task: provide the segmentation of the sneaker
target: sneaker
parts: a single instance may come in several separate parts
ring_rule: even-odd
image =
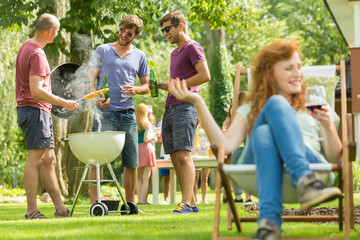
[[[193,211],[193,213],[198,213],[199,212],[199,208],[196,206],[192,207],[191,207]]]
[[[161,205],[169,205],[169,202],[168,201],[164,201],[159,204]]]
[[[192,213],[193,211],[193,209],[188,205],[183,203],[179,203],[176,207],[172,213],[175,214],[183,214]]]
[[[25,216],[25,218],[29,220],[32,219],[47,219],[47,217],[42,214],[39,210],[37,210],[28,215],[27,213]]]
[[[319,180],[313,172],[312,174],[307,175],[300,178],[297,184],[298,197],[301,208],[306,209],[313,207],[321,203],[333,200],[337,198],[341,195],[341,190],[336,187],[329,187]]]
[[[243,199],[236,199],[235,197],[234,201],[237,203],[243,203]]]
[[[262,219],[259,224],[259,227],[256,234],[252,239],[253,240],[280,240],[282,239],[281,235],[281,231],[279,227],[274,223],[271,221],[267,219]]]

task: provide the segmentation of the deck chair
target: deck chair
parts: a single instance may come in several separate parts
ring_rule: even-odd
[[[336,66],[336,70],[340,71],[341,81],[341,114],[340,118],[341,130],[341,135],[343,147],[342,157],[337,164],[323,163],[325,164],[311,164],[311,169],[318,173],[321,179],[327,184],[330,171],[338,171],[338,184],[343,193],[339,198],[338,209],[339,214],[334,216],[283,216],[284,221],[318,222],[339,221],[339,230],[344,230],[344,235],[345,239],[350,239],[350,229],[354,229],[354,212],[352,163],[355,159],[356,151],[356,144],[353,140],[352,115],[347,113],[346,96],[346,87],[345,62],[341,60],[340,66]],[[225,159],[223,143],[218,145],[212,145],[211,147],[218,160],[218,169],[216,179],[216,195],[214,221],[212,239],[249,239],[249,237],[243,237],[239,236],[231,237],[225,237],[219,236],[221,193],[221,188],[224,187],[224,191],[227,195],[228,223],[228,229],[231,230],[233,221],[235,223],[237,231],[242,233],[242,222],[253,222],[257,221],[257,217],[240,217],[237,211],[231,192],[231,181],[238,187],[248,192],[248,194],[257,196],[255,172],[255,165],[232,165],[224,164]],[[290,184],[290,177],[286,174],[284,176],[283,203],[297,202],[297,196],[296,189]],[[247,71],[243,69],[238,64],[235,77],[233,106],[237,106],[237,97],[240,85],[240,75],[247,74]],[[331,239],[330,236],[325,239]],[[344,222],[345,230],[343,227]]]

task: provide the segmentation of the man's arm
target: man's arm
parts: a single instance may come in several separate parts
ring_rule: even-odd
[[[44,90],[42,87],[44,81],[44,77],[35,75],[31,75],[29,79],[31,96],[41,101],[43,101],[49,103],[53,105],[61,106],[70,111],[72,111],[73,110],[79,106],[77,102],[75,101],[70,100],[66,100],[51,93]]]
[[[197,86],[209,81],[210,81],[210,75],[206,60],[195,64],[195,68],[197,72],[197,74],[187,79],[185,79],[187,84],[187,87]]]
[[[100,68],[92,67],[90,67],[88,71],[88,76],[90,83],[90,91],[92,92],[96,91],[96,80],[99,74],[100,70]],[[105,108],[110,105],[110,98],[108,98],[105,102],[101,102],[105,99],[103,98],[98,98],[95,100],[98,107]]]
[[[90,81],[90,90],[91,92],[96,91],[96,80],[98,75],[100,71],[100,68],[90,67],[88,71],[88,77]]]
[[[197,74],[187,79],[185,79],[187,84],[187,87],[197,86],[209,81],[210,81],[210,75],[206,60],[195,64],[195,68],[197,72]],[[168,83],[158,82],[158,88],[168,91]]]

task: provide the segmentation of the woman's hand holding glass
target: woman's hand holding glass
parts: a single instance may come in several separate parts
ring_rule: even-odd
[[[326,97],[325,92],[325,90],[323,86],[311,86],[306,89],[304,97],[304,100],[306,108],[311,112],[312,117],[314,117],[320,124],[320,128],[322,127],[326,129],[326,128],[330,128],[332,123],[330,113],[328,107],[324,104],[319,104],[319,102],[325,102]],[[323,138],[317,138],[320,142]]]

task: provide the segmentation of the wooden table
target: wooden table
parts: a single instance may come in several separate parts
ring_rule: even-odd
[[[157,166],[152,168],[152,186],[153,200],[153,204],[159,204],[158,196],[159,194],[159,168],[165,168],[170,170],[170,203],[175,204],[176,202],[176,176],[174,167],[171,161],[171,159],[157,159],[156,162]],[[213,158],[198,156],[193,156],[193,161],[196,169],[197,168],[217,168],[217,160],[214,156]]]

